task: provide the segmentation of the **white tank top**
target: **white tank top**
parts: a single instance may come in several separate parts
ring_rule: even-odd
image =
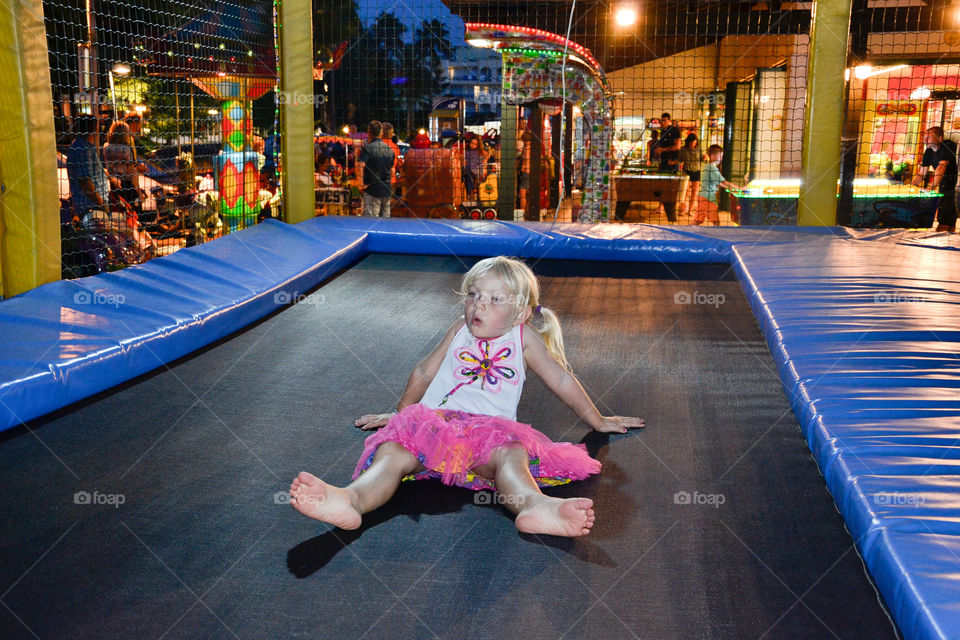
[[[516,421],[516,412],[525,379],[525,371],[522,349],[522,325],[517,325],[504,335],[494,339],[478,339],[469,332],[464,324],[455,336],[438,371],[420,402],[431,408],[458,410],[479,414],[505,417]]]

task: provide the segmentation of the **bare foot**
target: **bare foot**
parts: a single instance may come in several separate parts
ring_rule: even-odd
[[[515,524],[518,530],[525,533],[542,534],[570,537],[577,537],[587,535],[594,524],[595,517],[592,500],[587,498],[575,498],[563,499],[545,496],[544,499],[521,511],[515,519]]]
[[[312,474],[301,471],[293,481],[290,487],[291,504],[301,513],[307,516],[333,525],[340,528],[349,530],[356,529],[360,526],[362,518],[360,511],[354,506],[349,491],[326,483]]]

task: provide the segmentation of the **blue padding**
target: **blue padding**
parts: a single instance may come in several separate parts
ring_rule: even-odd
[[[960,271],[950,252],[937,251],[937,238],[916,234],[909,238],[879,235],[857,241],[827,239],[819,243],[796,243],[775,247],[733,246],[733,263],[771,349],[791,404],[829,488],[891,613],[906,638],[936,639],[957,638],[960,633],[960,429],[960,296],[956,285]]]
[[[650,225],[626,225],[559,223],[514,223],[498,221],[398,218],[322,217],[303,222],[298,226],[310,233],[325,234],[334,229],[370,233],[367,249],[373,253],[407,253],[412,254],[485,256],[502,254],[522,257],[606,261],[627,261],[677,263],[729,263],[730,249],[735,243],[759,245],[816,240],[824,236],[850,238],[849,231],[841,228],[805,227],[749,228],[685,227],[661,227]]]
[[[645,225],[516,224],[500,222],[326,217],[291,226],[272,222],[117,273],[47,285],[0,304],[0,431],[154,369],[241,328],[291,301],[330,275],[372,252],[477,256],[503,254],[539,258],[732,264],[770,347],[791,405],[837,504],[874,579],[905,638],[926,639],[960,638],[960,399],[960,267],[953,258],[960,238],[923,231],[881,231],[805,228],[663,228]]]
[[[333,273],[362,258],[364,234],[340,229],[319,237],[289,225],[270,221],[254,228],[123,271],[46,285],[0,303],[0,431],[34,418],[152,370],[242,328],[290,301]]]

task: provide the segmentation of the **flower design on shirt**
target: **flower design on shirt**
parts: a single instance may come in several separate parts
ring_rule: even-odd
[[[463,386],[472,384],[479,379],[481,389],[496,393],[500,392],[503,382],[518,385],[516,370],[507,365],[512,361],[516,351],[516,347],[512,341],[506,343],[491,355],[492,341],[485,339],[480,339],[476,341],[475,349],[470,346],[460,348],[455,351],[455,357],[464,366],[458,366],[454,372],[454,377],[462,381],[442,398],[440,406],[444,405],[450,396]]]

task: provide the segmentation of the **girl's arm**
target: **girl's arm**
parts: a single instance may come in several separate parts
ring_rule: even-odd
[[[585,422],[596,431],[605,432],[625,433],[629,428],[645,428],[645,421],[641,418],[617,416],[602,416],[574,375],[565,369],[552,358],[539,332],[528,325],[524,337],[523,353],[525,362],[544,382],[547,386]]]
[[[451,324],[444,336],[428,355],[415,366],[408,379],[406,387],[402,394],[397,406],[397,410],[401,410],[407,406],[419,402],[438,371],[441,365],[446,352],[460,328],[465,323],[461,316]],[[365,414],[356,420],[354,426],[366,431],[384,426],[392,416],[393,412],[382,414]]]

